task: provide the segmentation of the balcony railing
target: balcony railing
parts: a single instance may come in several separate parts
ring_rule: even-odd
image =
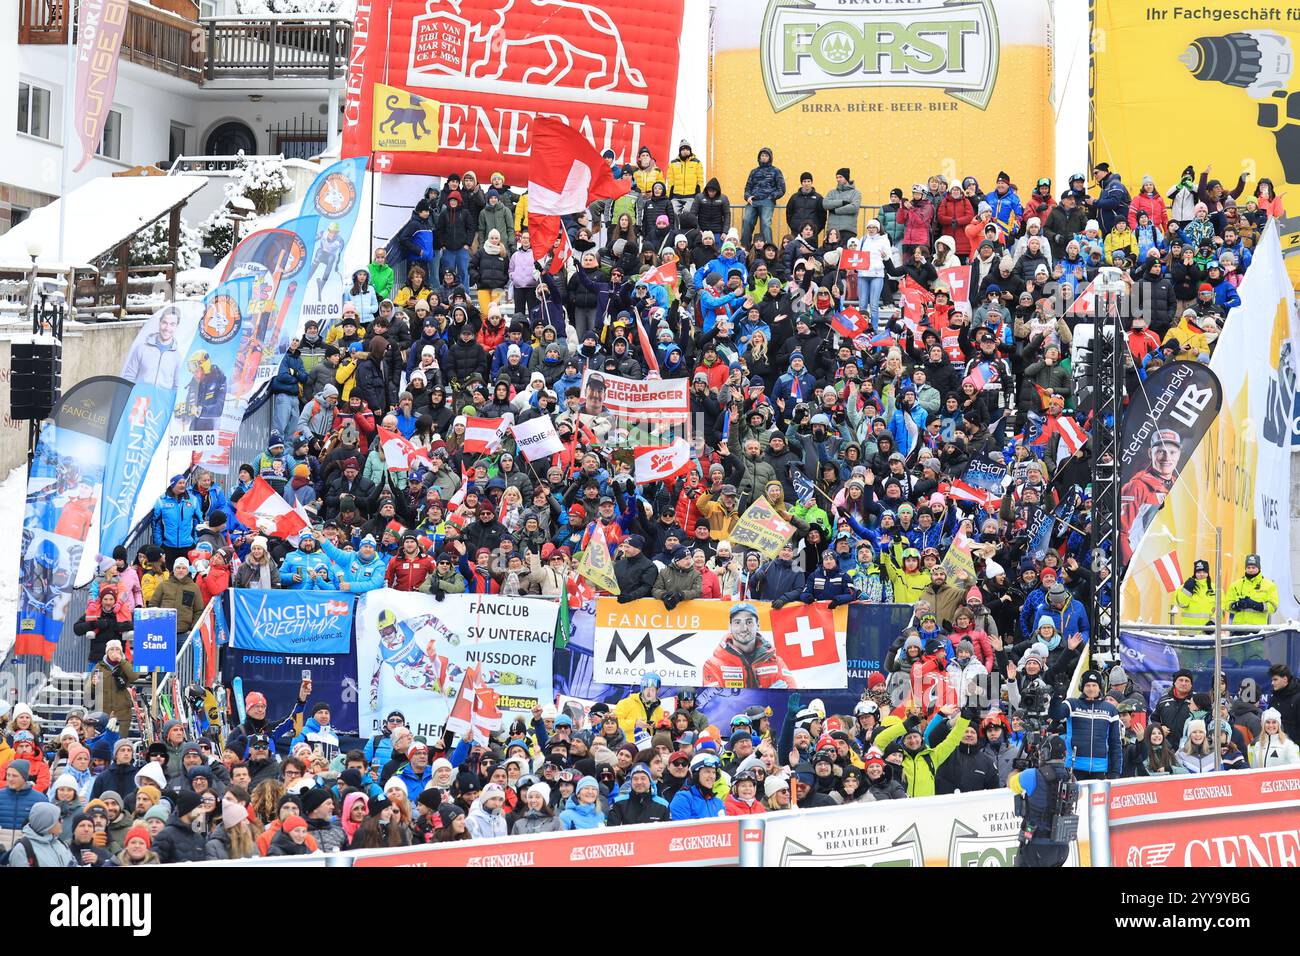
[[[334,80],[344,75],[351,42],[351,22],[330,18],[309,19],[277,17],[217,17],[201,22],[205,31],[207,56],[204,71],[204,80],[273,80],[279,78],[317,79]]]
[[[198,25],[184,18],[149,6],[131,3],[121,48],[121,58],[163,73],[196,82],[201,80],[204,59]],[[70,6],[70,0],[20,0],[19,42],[23,44],[66,44],[68,39],[65,7]]]
[[[277,79],[336,80],[344,76],[351,43],[351,22],[333,17],[304,18],[286,15],[214,17],[195,22],[150,6],[131,3],[123,41],[121,59],[197,83],[234,80],[272,81]],[[23,44],[67,44],[65,9],[72,0],[19,0],[19,42]]]

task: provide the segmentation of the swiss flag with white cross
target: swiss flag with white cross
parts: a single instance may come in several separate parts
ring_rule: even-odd
[[[807,605],[794,603],[770,612],[774,650],[792,671],[837,664],[841,659],[834,618],[829,602],[819,602]]]

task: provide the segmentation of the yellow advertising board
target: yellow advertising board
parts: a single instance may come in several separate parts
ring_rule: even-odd
[[[1145,174],[1153,177],[1158,190],[1166,196],[1188,164],[1233,190],[1242,171],[1250,175],[1243,198],[1254,193],[1259,177],[1271,178],[1285,205],[1300,208],[1300,189],[1287,197],[1288,185],[1300,184],[1300,78],[1295,69],[1300,51],[1300,6],[1245,0],[1198,0],[1194,4],[1169,0],[1093,0],[1090,152],[1093,163],[1106,161],[1135,193]]]
[[[998,171],[1006,170],[1023,196],[1031,193],[1037,177],[1051,174],[1054,161],[1050,13],[1048,0],[923,0],[905,5],[880,3],[846,4],[839,0],[717,0],[714,16],[709,168],[736,206],[743,202],[743,186],[761,148],[773,149],[774,164],[784,171],[788,195],[798,189],[800,173],[810,171],[819,192],[833,188],[837,168],[848,167],[866,205],[887,203],[889,192],[942,173],[950,182],[974,175],[983,190],[992,190]]]
[[[421,152],[437,152],[439,140],[439,104],[433,100],[396,87],[375,83],[373,93],[371,149],[375,151],[398,152],[412,151]]]

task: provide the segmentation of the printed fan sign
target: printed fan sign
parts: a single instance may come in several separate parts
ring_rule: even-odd
[[[371,146],[373,150],[389,152],[437,152],[440,140],[439,117],[439,105],[435,100],[389,85],[376,83],[373,90]]]
[[[599,152],[613,148],[619,163],[634,164],[641,145],[647,146],[665,169],[669,159],[679,54],[677,44],[663,41],[680,33],[685,0],[646,0],[631,7],[606,0],[467,0],[360,0],[356,11],[345,88],[342,156],[363,156],[372,151],[375,129],[400,138],[412,137],[416,120],[428,121],[427,112],[411,112],[404,96],[390,109],[388,97],[375,96],[375,86],[389,83],[407,94],[436,95],[439,101],[436,152],[426,154],[389,149],[391,171],[426,176],[459,173],[471,168],[500,170],[513,185],[528,181],[535,123],[540,116],[555,117],[582,134]]]
[[[683,601],[669,612],[659,600],[644,599],[621,604],[614,598],[598,598],[593,643],[594,681],[633,686],[647,670],[658,673],[665,685],[743,689],[844,689],[848,680],[845,650],[849,608],[796,604],[774,612],[767,602],[752,602],[756,615],[744,609],[744,604],[699,600]]]
[[[415,733],[430,736],[442,732],[468,669],[477,664],[482,685],[496,694],[496,703],[508,722],[514,715],[529,714],[533,706],[552,701],[552,652],[560,604],[550,599],[451,593],[442,602],[427,594],[380,589],[366,593],[357,603],[357,677],[361,692],[360,729],[364,737],[378,732],[388,711],[401,710]]]
[[[349,593],[340,591],[312,591],[309,598],[303,591],[291,590],[230,589],[233,611],[232,645],[238,649],[276,653],[313,654],[347,654],[350,645],[355,597]]]
[[[594,402],[606,413],[621,419],[652,421],[663,424],[680,425],[688,423],[690,415],[689,381],[685,379],[651,380],[644,381],[631,379],[588,369],[583,376],[582,392],[584,404],[590,407]]]
[[[177,614],[175,608],[136,608],[133,613],[133,668],[138,671],[146,671],[162,673],[174,673],[176,669],[177,641]]]
[[[780,517],[765,498],[760,498],[751,505],[733,528],[729,538],[734,546],[755,549],[768,558],[775,558],[785,543],[789,541],[795,530],[794,526]]]
[[[562,452],[564,447],[553,421],[550,415],[543,415],[512,427],[517,449],[529,462],[547,458],[552,455]]]

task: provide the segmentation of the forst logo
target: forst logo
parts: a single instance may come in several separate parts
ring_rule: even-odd
[[[999,38],[993,0],[973,0],[908,8],[906,20],[898,17],[896,9],[847,10],[831,4],[831,0],[769,0],[763,23],[760,55],[765,87],[774,112],[779,112],[822,90],[861,88],[934,88],[944,90],[955,99],[983,109],[991,97],[998,70]]]

